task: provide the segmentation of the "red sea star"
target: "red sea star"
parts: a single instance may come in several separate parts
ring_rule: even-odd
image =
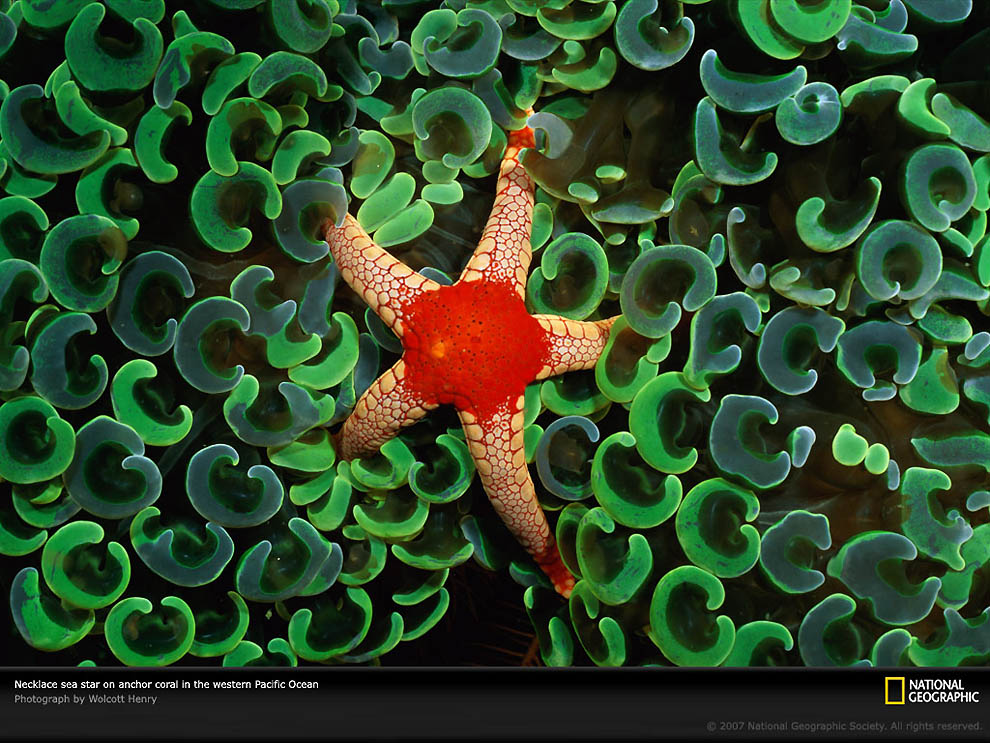
[[[403,357],[368,388],[336,436],[337,451],[344,460],[373,454],[402,427],[411,424],[442,403],[456,406],[481,482],[495,510],[563,596],[569,596],[575,580],[562,561],[535,492],[524,454],[523,419],[524,389],[531,382],[569,371],[592,368],[605,347],[614,318],[585,323],[553,315],[529,315],[523,302],[531,255],[530,234],[535,185],[518,158],[521,149],[534,146],[534,134],[529,127],[511,133],[501,166],[494,205],[479,244],[457,282],[445,287],[415,272],[374,243],[357,221],[348,213],[340,226],[328,223],[324,234],[343,278],[402,340]]]

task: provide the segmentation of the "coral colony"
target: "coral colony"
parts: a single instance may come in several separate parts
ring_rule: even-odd
[[[402,643],[443,642],[433,630],[461,599],[457,571],[504,575],[548,665],[973,665],[990,661],[990,156],[990,5],[969,0],[307,0],[102,0],[0,0],[0,593],[4,594],[0,662],[98,666],[384,664]]]

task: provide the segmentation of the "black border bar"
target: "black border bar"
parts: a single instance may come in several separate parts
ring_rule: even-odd
[[[358,668],[60,668],[0,668],[0,740],[239,740],[539,740],[598,741],[685,739],[694,740],[804,740],[813,738],[899,740],[990,739],[990,668],[791,669],[587,668],[548,669]],[[221,682],[247,683],[249,688],[214,688]],[[898,704],[902,677],[906,703]]]

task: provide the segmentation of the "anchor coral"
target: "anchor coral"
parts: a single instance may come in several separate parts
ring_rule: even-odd
[[[451,662],[491,660],[475,647],[459,657],[450,640],[498,630],[459,619],[470,602],[527,613],[537,645],[518,654],[551,665],[946,665],[990,662],[987,453],[990,440],[990,119],[985,52],[990,8],[970,0],[552,0],[310,0],[204,0],[176,10],[159,0],[0,1],[0,588],[10,609],[0,619],[4,663],[281,665],[408,662],[418,647]]]

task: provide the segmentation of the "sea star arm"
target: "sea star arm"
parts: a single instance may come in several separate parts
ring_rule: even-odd
[[[518,158],[522,149],[534,146],[534,134],[530,127],[521,130],[509,133],[507,146],[500,169],[495,201],[479,244],[460,277],[464,281],[484,280],[503,284],[511,288],[524,300],[526,280],[532,256],[530,236],[535,189],[533,181]]]
[[[386,442],[395,436],[400,429],[417,421],[438,405],[429,401],[410,381],[404,361],[400,359],[393,367],[380,376],[358,400],[353,411],[334,438],[339,457],[346,460],[373,455]]]
[[[619,318],[615,317],[592,322],[578,321],[554,315],[536,315],[535,317],[547,334],[549,353],[547,362],[537,374],[537,379],[543,379],[572,371],[584,370],[594,367],[608,340],[612,325]]]
[[[404,308],[417,296],[426,291],[438,289],[440,285],[410,268],[375,243],[355,218],[348,214],[339,228],[331,222],[325,227],[325,238],[343,279],[355,290],[400,339],[403,335],[405,315]]]
[[[458,410],[468,446],[483,486],[494,508],[512,533],[552,581],[555,589],[565,597],[569,596],[576,581],[562,561],[544,513],[537,499],[533,481],[526,463],[523,428],[524,423],[523,396],[515,400],[508,401],[493,413],[483,415],[467,410]]]

